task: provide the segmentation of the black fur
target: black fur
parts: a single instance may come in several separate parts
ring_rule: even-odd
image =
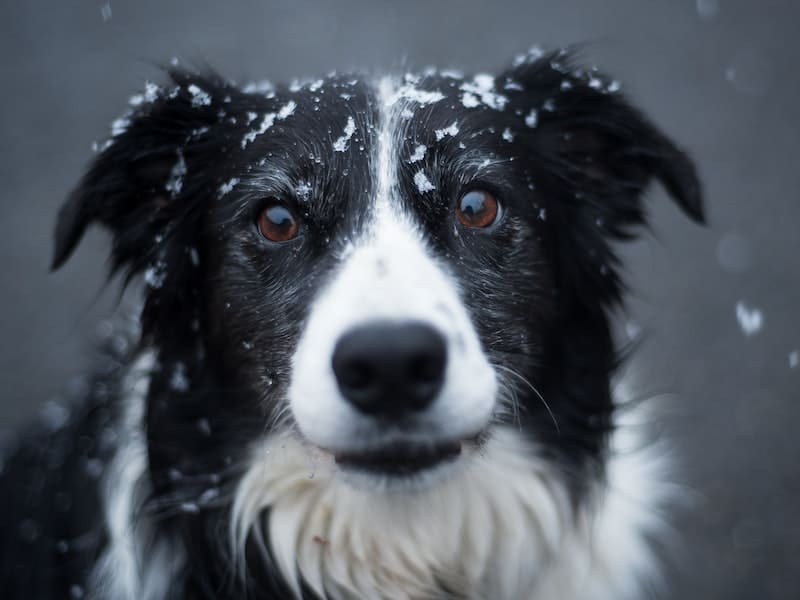
[[[315,292],[336,267],[335,252],[360,232],[376,185],[369,166],[379,117],[373,89],[348,77],[328,77],[321,92],[277,88],[273,93],[247,92],[217,76],[174,69],[156,99],[138,105],[127,118],[127,127],[100,153],[58,216],[53,268],[65,263],[89,225],[100,224],[112,232],[111,266],[128,281],[144,274],[147,281],[138,347],[156,349],[158,365],[150,383],[146,419],[150,496],[143,509],[157,522],[157,535],[177,540],[189,556],[183,573],[175,579],[169,598],[289,598],[278,573],[251,545],[247,582],[232,574],[225,538],[232,490],[244,468],[247,444],[262,435],[286,393],[292,353]],[[579,504],[587,481],[601,475],[613,412],[608,380],[617,362],[608,319],[624,293],[612,242],[631,238],[646,220],[642,197],[650,181],[658,179],[691,219],[703,221],[700,187],[691,161],[595,72],[578,69],[562,51],[513,67],[495,79],[508,102],[503,111],[463,107],[459,100],[459,80],[436,74],[422,78],[416,87],[445,92],[446,99],[418,109],[403,133],[406,156],[421,142],[430,148],[423,162],[437,190],[424,198],[417,192],[411,167],[401,159],[400,185],[407,207],[424,226],[431,245],[463,287],[465,300],[492,363],[509,367],[533,383],[549,401],[552,418],[536,395],[518,380],[523,425],[556,462]],[[107,373],[63,429],[30,434],[4,467],[0,505],[0,585],[6,598],[77,598],[106,542],[97,475],[87,474],[86,465],[108,465],[114,445],[100,443],[120,412],[120,365]],[[460,191],[477,186],[495,192],[508,214],[495,231],[454,234],[450,216]],[[280,246],[265,244],[253,224],[259,207],[271,196],[289,199],[303,209],[303,235]],[[243,143],[265,114],[277,113],[291,101],[297,104],[290,119],[276,119],[267,132]],[[350,115],[357,127],[348,152],[334,152],[331,145]],[[495,156],[499,161],[477,182],[470,156]],[[437,141],[433,133],[458,119],[460,134]],[[536,128],[521,125],[532,108],[538,110]],[[176,187],[176,167],[182,160],[186,171]],[[500,137],[506,127],[514,132],[513,142]],[[230,192],[220,190],[236,178]]]

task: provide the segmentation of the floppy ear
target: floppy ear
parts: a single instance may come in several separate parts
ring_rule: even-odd
[[[170,344],[184,336],[196,314],[194,303],[198,279],[196,272],[200,258],[195,244],[205,203],[219,189],[215,179],[226,145],[217,130],[236,91],[215,76],[203,76],[172,69],[170,86],[160,89],[150,83],[144,95],[132,98],[133,110],[112,124],[113,137],[109,139],[59,213],[55,231],[54,269],[62,265],[72,253],[88,226],[99,223],[112,233],[111,273],[122,272],[126,281],[143,272],[148,291],[142,317],[143,335],[159,335]]]
[[[617,269],[617,261],[610,244],[612,240],[633,238],[635,228],[646,223],[643,196],[650,181],[657,180],[687,215],[698,223],[704,220],[701,187],[692,161],[618,92],[619,84],[592,70],[575,67],[566,52],[561,51],[523,61],[504,75],[513,105],[533,129],[521,141],[529,144],[529,157],[539,193],[547,202],[547,221],[555,221],[550,228],[559,266],[560,287],[570,289],[590,303],[599,299],[603,306],[619,302],[622,286]]]
[[[88,226],[95,222],[109,229],[113,236],[112,271],[125,267],[134,274],[152,259],[169,231],[170,222],[187,213],[197,190],[188,189],[186,171],[202,169],[211,159],[207,154],[207,139],[210,131],[221,118],[226,84],[213,76],[203,77],[180,70],[173,70],[168,73],[174,85],[161,90],[150,83],[144,95],[132,97],[133,110],[112,123],[112,137],[102,145],[102,149],[59,213],[55,233],[55,246],[52,269],[60,267],[71,254]]]

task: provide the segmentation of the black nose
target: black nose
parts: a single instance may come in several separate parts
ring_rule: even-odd
[[[431,327],[420,323],[407,323],[377,322],[351,330],[341,337],[334,350],[332,364],[340,390],[345,397],[362,412],[374,415],[396,416],[404,413],[422,410],[431,404],[443,383],[448,351],[444,337]]]

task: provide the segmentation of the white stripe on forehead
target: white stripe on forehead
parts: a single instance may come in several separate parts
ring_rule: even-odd
[[[397,95],[399,82],[395,78],[384,77],[378,83],[379,132],[378,136],[375,166],[376,186],[375,206],[377,220],[385,219],[391,213],[392,201],[392,195],[397,189],[397,149],[398,137],[396,132],[398,109]]]
[[[414,87],[415,82],[409,82],[406,75],[406,82],[401,82],[398,78],[385,77],[379,80],[376,85],[378,104],[378,132],[373,164],[373,171],[376,183],[373,205],[372,225],[366,234],[372,239],[387,235],[387,230],[395,234],[403,231],[408,239],[412,239],[424,248],[425,244],[415,220],[407,210],[402,210],[398,174],[401,156],[406,150],[405,135],[407,120],[413,117],[413,109],[441,101],[446,97],[439,91],[424,91]],[[417,175],[418,179],[424,180],[426,186],[416,185],[421,194],[434,190],[425,173],[424,166],[420,163]]]

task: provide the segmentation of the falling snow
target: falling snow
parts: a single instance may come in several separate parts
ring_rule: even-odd
[[[740,327],[745,336],[750,337],[760,332],[763,326],[764,320],[762,311],[758,308],[746,306],[742,300],[736,303],[736,317]]]
[[[249,142],[250,143],[254,141],[256,137],[264,133],[273,125],[275,120],[284,120],[294,113],[297,104],[293,101],[289,101],[278,113],[269,113],[264,116],[258,128],[247,133],[243,138],[240,147],[245,148]],[[248,119],[249,117],[250,113],[248,113]]]
[[[255,82],[249,82],[241,88],[244,93],[257,93],[267,95],[271,95],[274,91],[274,85],[270,81],[266,80],[263,80]]]
[[[422,144],[420,144],[415,147],[414,151],[411,155],[408,162],[412,164],[419,161],[423,160],[425,156],[428,147]]]
[[[461,99],[463,105],[468,108],[476,107],[481,103],[495,110],[502,110],[508,102],[508,98],[495,92],[495,82],[493,76],[486,74],[477,74],[471,82],[465,82],[459,87],[464,93]]]
[[[416,81],[407,74],[406,79],[412,83],[407,83],[399,88],[394,94],[387,99],[386,105],[391,106],[402,99],[422,105],[426,105],[434,103],[444,99],[444,95],[439,91],[427,91],[416,88],[413,84]]]
[[[165,189],[169,192],[171,197],[173,198],[179,195],[183,186],[183,178],[187,172],[187,168],[184,156],[182,151],[179,147],[176,152],[177,156],[177,160],[170,173],[169,179],[165,185]]]
[[[435,130],[435,135],[437,142],[448,136],[454,136],[458,134],[459,130],[457,122],[455,122],[448,127],[443,129],[439,129]]]
[[[101,152],[113,145],[113,140],[109,139],[102,142],[103,143],[97,142],[93,142],[91,146],[91,150],[96,153]]]
[[[226,182],[221,185],[219,189],[219,197],[223,197],[233,190],[233,189],[241,180],[237,177],[233,177]]]
[[[292,115],[295,111],[297,104],[293,101],[289,101],[286,105],[281,108],[277,115],[278,120],[283,120],[287,118]]]
[[[261,135],[267,131],[273,124],[277,116],[275,113],[269,113],[265,115],[257,129],[252,130],[245,134],[241,143],[241,147],[244,149],[247,145],[255,140],[257,136]]]
[[[463,105],[467,108],[474,108],[480,105],[480,101],[477,96],[470,93],[464,93],[461,100]]]
[[[436,189],[434,185],[430,181],[422,170],[420,170],[415,174],[413,179],[418,191],[422,194],[432,191]]]
[[[309,182],[303,182],[295,188],[296,195],[303,201],[307,202],[309,199],[313,189]]]
[[[800,351],[794,350],[789,353],[788,359],[789,367],[793,369],[797,368],[800,363]]]
[[[161,288],[163,285],[167,274],[166,265],[160,262],[154,265],[150,265],[144,272],[144,281],[150,288],[157,289]]]
[[[124,116],[114,120],[111,124],[111,133],[112,137],[116,137],[122,134],[127,130],[131,123],[128,116]]]
[[[344,134],[336,140],[334,142],[333,147],[335,152],[343,152],[347,149],[349,142],[356,130],[354,119],[349,115],[344,131]]]
[[[440,74],[442,77],[450,79],[463,79],[464,75],[462,71],[457,70],[453,69],[445,69],[440,72]]]
[[[187,90],[192,97],[191,103],[193,107],[207,106],[211,104],[211,98],[209,94],[195,84],[190,84],[187,88]]]
[[[190,384],[187,373],[187,369],[185,364],[181,362],[177,362],[171,375],[169,384],[171,389],[178,392],[184,392],[188,391]]]
[[[536,109],[532,109],[529,113],[525,118],[525,123],[528,127],[535,128],[538,123],[538,112]]]
[[[157,85],[151,82],[145,82],[145,89],[143,93],[132,96],[129,100],[129,104],[133,107],[154,102],[158,97],[160,89]]]
[[[506,128],[502,133],[502,139],[509,143],[513,142],[514,138],[514,135],[510,129],[511,128]]]
[[[528,64],[535,61],[544,56],[544,50],[539,46],[535,45],[530,48],[526,54],[521,54],[516,56],[513,63],[514,66],[520,66],[524,64]]]

